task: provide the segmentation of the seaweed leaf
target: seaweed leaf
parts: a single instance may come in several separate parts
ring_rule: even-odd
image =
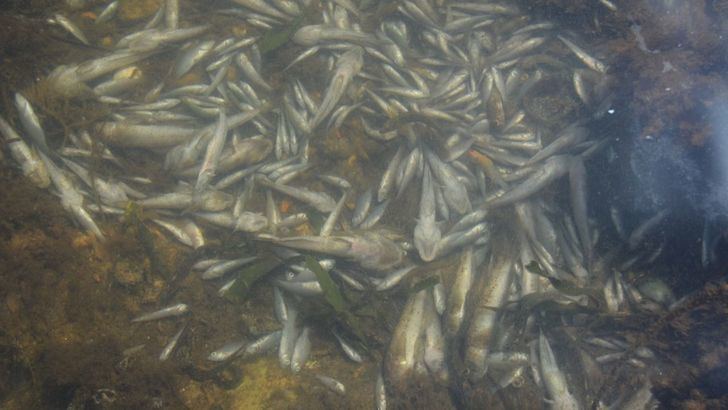
[[[359,318],[350,311],[340,290],[327,271],[323,269],[317,261],[311,255],[305,255],[305,266],[315,273],[324,293],[324,298],[334,311],[336,315],[337,322],[348,330],[348,331],[357,338],[357,342],[364,350],[368,352],[366,341]]]
[[[271,254],[260,256],[260,259],[247,267],[240,272],[234,284],[225,294],[226,298],[234,302],[242,302],[247,296],[247,294],[253,284],[271,272],[282,264],[281,260]]]
[[[262,54],[266,54],[279,48],[286,44],[297,30],[302,26],[304,15],[302,14],[297,17],[289,24],[280,29],[273,29],[269,30],[262,36],[258,42],[258,45]]]
[[[327,271],[323,269],[317,261],[313,257],[306,255],[305,260],[305,264],[307,268],[315,273],[324,293],[324,296],[326,300],[334,309],[337,313],[340,313],[347,310],[345,306],[344,300],[342,295],[335,283]]]

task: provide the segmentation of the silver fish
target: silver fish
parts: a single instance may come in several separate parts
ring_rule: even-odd
[[[354,76],[360,72],[363,66],[363,56],[364,50],[360,47],[355,47],[341,55],[337,61],[336,68],[322,101],[314,116],[308,124],[309,130],[314,130],[335,107],[345,92]],[[304,26],[299,32],[305,28]]]
[[[39,119],[29,101],[20,93],[15,93],[15,101],[21,123],[31,139],[38,149],[45,153],[50,152],[46,141],[46,137]]]
[[[246,340],[236,340],[227,343],[218,349],[212,352],[208,355],[207,360],[216,362],[220,362],[225,361],[234,356],[238,353],[246,346],[247,342]]]
[[[437,244],[441,238],[441,233],[437,225],[435,218],[435,196],[432,178],[431,176],[430,167],[425,167],[421,191],[422,195],[420,201],[420,206],[419,217],[413,233],[415,246],[422,260],[426,262],[434,260],[435,256],[435,249]]]
[[[189,312],[189,306],[183,303],[179,303],[150,313],[144,314],[135,318],[130,321],[133,323],[151,321],[156,320],[183,315]]]
[[[20,167],[23,175],[30,179],[33,184],[40,188],[47,188],[51,182],[48,170],[44,163],[34,150],[30,147],[27,144],[7,122],[5,119],[0,116],[0,133],[4,138],[4,142],[8,148],[11,154]]]
[[[179,330],[169,341],[160,354],[159,359],[161,361],[166,361],[170,357],[177,345],[179,341],[187,326],[185,323]]]

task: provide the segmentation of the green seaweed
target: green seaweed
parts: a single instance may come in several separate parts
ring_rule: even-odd
[[[258,43],[261,53],[264,54],[274,51],[288,43],[295,32],[302,26],[304,18],[304,14],[297,16],[290,24],[284,25],[281,29],[277,28],[269,30],[262,36]]]
[[[327,271],[323,269],[317,261],[312,257],[306,254],[305,259],[305,263],[306,267],[315,273],[324,293],[325,300],[334,308],[337,313],[347,311],[343,297],[335,282],[333,280]]]
[[[259,260],[240,271],[235,282],[225,294],[225,298],[234,302],[241,302],[245,300],[251,287],[259,280],[264,277],[284,263],[280,259],[271,254],[263,254]]]
[[[364,334],[359,318],[352,313],[343,296],[340,290],[327,271],[323,269],[317,261],[311,255],[305,255],[305,266],[315,273],[324,293],[324,297],[329,306],[333,309],[336,316],[336,321],[359,340],[356,341],[366,351],[368,351]]]

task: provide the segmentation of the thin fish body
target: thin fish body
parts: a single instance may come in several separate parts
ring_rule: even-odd
[[[632,250],[636,249],[643,241],[646,236],[652,231],[657,228],[662,221],[669,213],[669,209],[663,209],[643,222],[631,232],[627,241],[629,249]]]
[[[409,296],[407,303],[402,311],[399,321],[393,332],[389,348],[384,362],[385,370],[389,380],[396,385],[403,385],[411,375],[415,367],[416,355],[420,345],[424,342],[422,336],[426,302],[429,293],[423,290]]]
[[[293,36],[292,40],[299,45],[309,47],[331,42],[349,42],[363,47],[367,46],[372,47],[378,46],[384,42],[371,35],[351,30],[343,29],[321,25],[309,25],[301,27]]]
[[[416,175],[418,170],[422,167],[423,158],[421,150],[418,148],[414,148],[400,166],[401,172],[397,182],[397,197],[400,197],[405,190]]]
[[[336,106],[351,82],[354,76],[360,72],[363,66],[363,54],[364,50],[360,47],[355,47],[341,55],[338,60],[336,68],[331,80],[330,84],[325,93],[321,104],[308,125],[309,130],[314,130]]]
[[[98,16],[94,21],[94,25],[100,25],[108,22],[114,18],[119,7],[119,1],[115,0],[108,4],[104,9]]]
[[[441,233],[436,223],[435,217],[436,209],[434,189],[430,169],[430,167],[425,167],[421,191],[422,195],[420,201],[420,206],[419,217],[413,233],[415,246],[417,249],[422,260],[426,262],[432,261],[435,257],[435,249],[437,244],[441,238]]]
[[[377,372],[377,378],[375,384],[375,402],[377,410],[387,410],[387,400],[386,387],[381,370]]]
[[[539,360],[541,376],[546,390],[553,401],[552,408],[562,410],[574,410],[582,408],[569,390],[564,373],[560,370],[554,354],[548,341],[541,331],[539,338]]]
[[[443,192],[444,198],[449,207],[460,214],[470,211],[471,207],[470,201],[465,186],[457,180],[455,171],[447,164],[441,161],[435,154],[428,150],[425,150],[424,155],[427,160],[434,175],[443,188]]]
[[[345,340],[336,332],[333,332],[334,335],[345,354],[349,359],[357,363],[363,363],[363,358],[359,352],[358,352]]]
[[[272,17],[283,20],[288,20],[291,18],[284,13],[266,3],[265,0],[233,0],[238,4],[239,4],[264,15]]]
[[[257,355],[274,349],[279,343],[281,339],[283,331],[279,330],[263,336],[257,339],[251,343],[242,350],[241,353],[244,356],[248,356]]]
[[[602,62],[590,55],[571,41],[560,35],[556,36],[588,67],[591,69],[606,75],[607,70],[607,66]]]
[[[180,303],[175,305],[164,308],[150,313],[144,314],[135,318],[130,321],[134,323],[144,322],[158,320],[167,318],[172,317],[180,316],[189,312],[189,306],[183,303]]]
[[[584,254],[586,264],[589,265],[592,259],[592,241],[590,228],[588,223],[586,175],[586,170],[582,159],[578,156],[572,158],[569,173],[571,206],[575,223]]]
[[[465,357],[466,365],[470,372],[470,380],[479,380],[485,375],[487,368],[486,360],[490,351],[490,345],[496,328],[499,315],[498,310],[506,301],[512,278],[513,253],[512,244],[505,238],[499,238],[500,240],[494,242],[494,248],[492,254],[492,258],[475,289],[475,304],[470,324],[467,330]]]
[[[175,334],[169,341],[160,354],[159,359],[161,361],[165,361],[171,356],[179,341],[187,326],[185,323]]]
[[[260,177],[256,180],[263,185],[310,205],[320,212],[327,213],[333,211],[336,207],[336,202],[329,195],[322,192],[317,192],[282,184],[275,183],[266,177]]]
[[[352,226],[356,227],[361,224],[366,217],[369,211],[372,202],[373,196],[373,189],[370,187],[360,194],[356,202],[355,208],[352,215]]]
[[[210,267],[202,273],[201,278],[207,280],[219,278],[232,271],[248,264],[256,260],[258,257],[252,256],[253,257],[248,257],[225,261]]]
[[[215,44],[214,40],[209,40],[207,41],[203,41],[192,46],[181,55],[177,60],[174,70],[174,75],[177,77],[181,77],[192,69],[197,64],[206,58],[212,50]]]
[[[235,62],[240,68],[248,79],[254,84],[266,91],[271,91],[272,87],[268,83],[262,76],[260,72],[258,72],[248,56],[243,52],[239,52],[235,58]]]
[[[172,125],[144,125],[121,121],[122,122],[106,122],[98,124],[96,130],[103,141],[111,145],[122,147],[151,148],[162,148],[177,145],[186,141],[197,133],[197,129]]]
[[[207,358],[208,361],[219,362],[223,362],[234,356],[238,353],[246,346],[247,342],[246,340],[236,340],[227,343],[218,349],[210,353]]]
[[[104,241],[105,237],[94,221],[88,213],[83,207],[83,196],[63,169],[59,169],[45,154],[39,153],[41,159],[45,165],[51,180],[60,194],[62,207],[68,212],[72,214],[75,220],[88,231],[94,234],[100,241]]]
[[[409,273],[413,271],[417,267],[414,265],[404,267],[394,271],[375,283],[376,289],[378,291],[383,291],[388,290],[393,288],[401,282]]]
[[[165,25],[168,30],[174,30],[178,28],[179,18],[179,0],[166,0],[164,8],[165,16]]]
[[[298,311],[289,306],[288,319],[284,324],[280,339],[279,350],[279,361],[282,368],[289,368],[291,364],[291,360],[298,334],[296,326]]]
[[[563,130],[559,136],[551,143],[542,150],[535,154],[532,158],[527,161],[525,165],[530,165],[548,158],[561,152],[568,148],[586,140],[588,133],[585,128],[577,124],[573,124]]]
[[[397,151],[389,163],[380,181],[379,187],[377,191],[377,198],[379,202],[381,202],[389,198],[390,194],[394,187],[396,179],[396,172],[399,168],[405,153],[404,146],[400,145]]]
[[[310,331],[310,327],[304,327],[296,341],[291,360],[291,369],[294,373],[298,373],[306,363],[311,350]]]
[[[275,282],[277,286],[293,294],[306,297],[313,297],[323,295],[323,290],[318,280],[306,281],[283,281],[279,280]]]
[[[342,212],[347,199],[346,192],[341,197],[336,206],[329,215],[325,221],[320,231],[319,235],[323,237],[331,235],[339,219]]]
[[[437,243],[434,250],[436,257],[438,258],[448,254],[454,250],[480,240],[488,241],[490,237],[490,225],[487,223],[480,223],[467,230],[453,233],[441,238]]]
[[[81,29],[74,23],[66,17],[60,14],[56,14],[54,17],[54,21],[70,33],[77,39],[82,43],[86,45],[90,45],[89,41]]]
[[[330,390],[340,395],[344,396],[346,393],[346,389],[344,385],[337,380],[327,376],[321,375],[315,375],[316,378],[325,386]]]
[[[19,165],[23,175],[27,177],[36,186],[40,188],[47,188],[51,182],[48,170],[44,163],[34,150],[23,140],[4,118],[0,117],[0,132],[4,138],[4,142],[8,148],[12,156]]]
[[[452,338],[459,334],[461,326],[465,318],[468,296],[475,280],[475,273],[473,263],[473,246],[467,246],[461,254],[458,269],[455,274],[455,278],[450,290],[447,300],[447,307],[445,315],[445,332]]]
[[[49,150],[46,140],[46,137],[39,119],[29,101],[20,93],[15,93],[15,101],[21,123],[35,146],[43,152],[48,154]]]
[[[365,231],[359,234],[340,235],[327,237],[307,236],[280,238],[258,235],[258,239],[270,240],[279,245],[288,247],[293,249],[311,251],[351,259],[359,263],[363,268],[381,272],[401,265],[404,261],[404,251],[392,240],[376,232]]]
[[[533,195],[543,189],[555,180],[566,174],[569,170],[570,160],[569,156],[554,156],[546,160],[542,167],[538,169],[518,185],[500,196],[489,200],[484,203],[485,208],[494,208],[507,205],[521,201]]]
[[[204,236],[199,228],[191,220],[175,221],[169,221],[158,218],[153,220],[157,224],[164,228],[174,236],[178,240],[182,243],[196,249],[204,245],[205,243]]]
[[[225,111],[222,108],[219,112],[218,122],[212,137],[208,144],[203,162],[199,171],[195,188],[196,195],[207,189],[216,173],[227,135],[227,123]]]
[[[191,192],[186,191],[163,194],[155,197],[146,198],[138,200],[137,203],[141,206],[149,208],[175,209],[182,210],[187,209],[193,205],[193,196]],[[198,203],[200,210],[215,212],[221,211],[228,208],[233,205],[234,198],[229,194],[219,191],[205,191],[201,196]]]

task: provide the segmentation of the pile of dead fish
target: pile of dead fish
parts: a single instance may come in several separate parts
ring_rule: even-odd
[[[94,221],[96,213],[121,214],[130,200],[160,216],[155,221],[185,245],[203,247],[207,227],[230,229],[286,252],[318,255],[320,265],[344,288],[386,291],[409,281],[407,275],[445,257],[456,261],[452,269],[440,273],[434,285],[409,294],[385,356],[376,390],[379,409],[411,378],[429,378],[447,386],[482,383],[495,390],[527,384],[539,389],[554,408],[583,408],[597,402],[618,408],[643,408],[652,398],[646,377],[632,389],[605,396],[596,376],[606,367],[628,363],[639,373],[654,356],[648,349],[630,345],[615,335],[586,336],[559,330],[537,307],[519,321],[520,306],[558,305],[594,308],[591,299],[601,299],[601,315],[664,310],[673,302],[670,290],[658,279],[633,283],[624,276],[631,267],[652,263],[662,249],[649,240],[669,213],[662,212],[627,233],[616,210],[613,223],[623,240],[621,257],[604,258],[595,252],[599,238],[614,233],[590,220],[586,180],[590,158],[601,154],[606,141],[589,131],[588,122],[610,114],[608,66],[588,51],[582,40],[547,22],[533,21],[510,2],[403,0],[369,32],[360,27],[361,12],[353,1],[237,0],[238,6],[222,13],[239,17],[260,34],[298,24],[287,45],[301,52],[285,64],[327,67],[329,81],[324,86],[289,74],[277,85],[265,70],[260,36],[214,38],[209,27],[182,24],[177,0],[166,1],[145,27],[119,39],[114,49],[96,59],[57,67],[44,81],[51,91],[70,99],[96,99],[113,111],[105,121],[67,135],[69,144],[53,151],[46,143],[42,123],[24,96],[16,95],[21,136],[4,119],[0,124],[8,149],[34,185],[56,191],[63,206],[76,221],[103,242],[104,234]],[[311,348],[310,327],[302,326],[297,300],[324,294],[316,273],[303,264],[291,263],[282,275],[271,278],[281,330],[250,343],[236,340],[209,355],[213,362],[277,349],[281,364],[298,373],[304,367]],[[358,186],[321,168],[310,148],[333,128],[345,133],[359,132],[386,148],[384,167],[370,170],[371,186]],[[197,68],[205,74],[201,82],[174,88],[164,81],[152,87],[137,64],[176,49],[179,53],[169,75],[174,80]],[[176,189],[143,175],[130,175],[122,164],[140,148],[158,156],[168,176],[179,182]],[[225,278],[221,294],[234,285],[233,273],[257,259],[247,256],[236,260],[200,260],[194,267],[206,281]],[[194,309],[183,303],[134,319],[144,321],[185,314]],[[411,223],[411,231],[392,235],[382,222],[390,212]],[[292,235],[315,212],[325,217],[317,235]],[[343,335],[335,334],[349,360],[367,360]],[[281,214],[274,197],[292,199],[300,213]],[[70,20],[59,15],[54,19],[84,42],[83,34]],[[344,384],[320,374],[321,383],[344,395]],[[413,194],[420,206],[409,209],[392,205]],[[167,360],[184,330],[183,326],[159,357]],[[89,172],[90,159],[100,157],[108,167],[99,172]],[[113,1],[98,17],[111,20],[117,6]],[[315,9],[318,25],[299,18]],[[556,339],[571,342],[554,348]]]

